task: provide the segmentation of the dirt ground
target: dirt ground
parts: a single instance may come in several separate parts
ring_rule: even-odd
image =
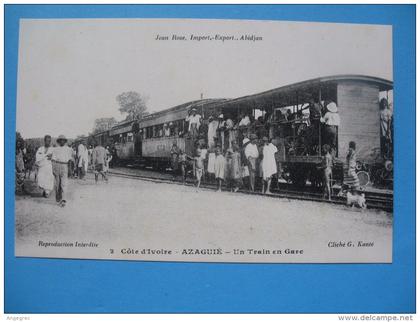
[[[16,196],[15,226],[16,256],[143,260],[257,262],[392,262],[392,215],[382,211],[349,209],[344,206],[305,201],[300,201],[226,192],[218,193],[214,191],[176,184],[158,183],[110,176],[109,184],[101,181],[96,185],[90,173],[85,181],[70,179],[66,208],[58,208],[53,194],[49,199],[42,198],[33,183],[27,185],[31,195]]]

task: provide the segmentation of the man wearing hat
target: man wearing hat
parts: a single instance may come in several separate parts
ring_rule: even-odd
[[[326,106],[327,110],[324,116],[321,120],[324,124],[324,136],[322,144],[328,144],[332,148],[336,149],[336,142],[338,130],[338,126],[340,126],[340,117],[338,113],[338,109],[335,102],[331,102]]]
[[[66,137],[63,135],[61,135],[56,139],[58,146],[53,149],[52,155],[53,175],[54,175],[56,200],[58,204],[62,207],[64,207],[66,203],[66,198],[68,175],[68,163],[72,158],[73,152],[71,148],[66,145],[67,141]]]
[[[186,121],[190,122],[189,123],[188,130],[193,139],[195,139],[198,135],[198,131],[200,126],[201,120],[201,115],[197,114],[197,110],[194,108],[193,107],[189,115],[187,116]]]

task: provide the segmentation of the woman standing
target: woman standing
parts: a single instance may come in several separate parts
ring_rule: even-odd
[[[217,147],[216,150],[215,169],[215,176],[218,183],[218,188],[217,192],[221,192],[221,189],[222,183],[225,178],[225,159],[223,155],[220,147]]]
[[[268,138],[264,136],[263,140],[264,144],[263,148],[262,171],[263,178],[262,187],[262,193],[264,193],[264,186],[266,181],[267,187],[265,193],[271,194],[270,188],[271,184],[272,176],[277,173],[277,166],[276,162],[275,155],[278,151],[276,146],[270,142]]]
[[[356,144],[354,141],[350,141],[352,142],[349,142],[349,149],[346,157],[346,161],[343,166],[343,172],[344,170],[343,179],[343,185],[344,185],[350,190],[355,190],[360,188],[360,185],[358,177],[356,171]]]

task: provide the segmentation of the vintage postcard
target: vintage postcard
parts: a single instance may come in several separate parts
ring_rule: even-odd
[[[171,19],[20,19],[19,39],[15,185],[15,256],[26,257],[162,261],[257,263],[392,263],[393,223],[393,97],[392,26],[374,25],[265,21]]]

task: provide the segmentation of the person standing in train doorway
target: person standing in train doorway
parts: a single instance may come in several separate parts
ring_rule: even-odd
[[[98,142],[92,153],[92,161],[94,169],[95,179],[95,183],[99,182],[98,181],[99,173],[105,181],[108,182],[108,178],[107,178],[105,170],[105,166],[107,159],[107,153],[106,149],[102,146],[100,142]]]
[[[66,199],[68,176],[68,164],[72,157],[73,152],[71,148],[66,145],[67,141],[66,137],[64,135],[60,135],[57,139],[58,146],[53,149],[52,154],[52,158],[53,173],[55,181],[55,190],[56,200],[59,206],[64,207],[67,201]]]
[[[340,118],[337,106],[335,102],[331,102],[326,105],[327,111],[321,120],[325,125],[325,132],[324,137],[322,143],[324,144],[328,144],[333,152],[333,156],[337,148],[337,140],[338,128],[340,125]]]
[[[188,131],[193,140],[194,140],[198,137],[199,129],[201,122],[201,115],[197,114],[197,110],[194,108],[189,112],[191,113],[187,116],[186,121],[189,122],[188,129]]]

